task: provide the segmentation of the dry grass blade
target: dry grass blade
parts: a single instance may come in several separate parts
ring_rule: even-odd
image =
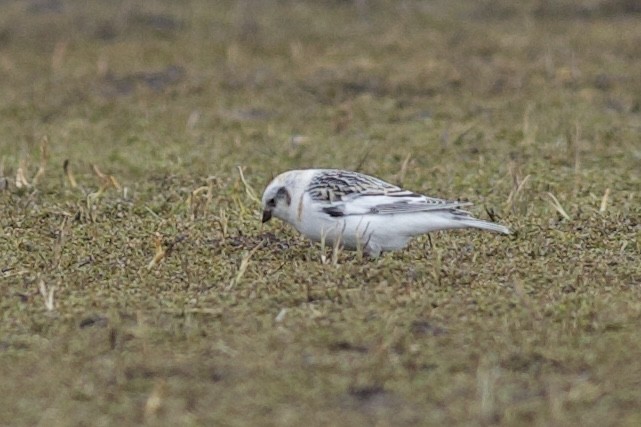
[[[97,191],[92,192],[87,195],[87,200],[88,208],[92,209],[94,205],[94,201],[97,199],[109,188],[110,184],[109,185],[105,185],[100,187]]]
[[[275,322],[279,323],[283,322],[285,318],[288,311],[288,309],[286,308],[282,308],[277,315],[274,320]]]
[[[12,268],[10,269],[2,269],[2,271],[0,271],[1,275],[0,277],[4,279],[17,276],[21,276],[29,274],[30,272],[29,270],[25,270],[15,271],[14,272]]]
[[[600,213],[604,213],[607,209],[608,205],[610,192],[610,188],[607,188],[602,198],[599,210]]]
[[[241,166],[237,166],[238,171],[240,176],[240,178],[243,184],[247,195],[251,200],[256,202],[260,204],[261,200],[257,197],[255,190],[248,184],[244,176],[243,169]]]
[[[204,203],[202,199],[198,197],[201,193],[208,190],[210,188],[207,186],[202,186],[190,192],[187,198],[187,205],[190,213],[190,217],[192,221],[196,219],[201,211],[204,210]]]
[[[525,185],[527,183],[531,176],[529,175],[527,175],[519,184],[517,188],[515,193],[515,197],[521,192]]]
[[[108,176],[101,171],[99,167],[95,164],[92,164],[92,169],[97,177],[101,180],[104,181],[108,179]]]
[[[4,172],[4,167],[5,159],[3,156],[0,162],[0,191],[7,190],[9,187],[9,182],[8,178],[5,177]]]
[[[573,147],[574,165],[574,172],[578,175],[581,165],[580,158],[581,136],[581,128],[579,122],[575,122],[575,131],[573,141]]]
[[[403,186],[403,184],[408,167],[412,158],[412,154],[411,152],[406,155],[406,156],[403,161],[399,172],[397,176],[397,183],[399,186]]]
[[[322,264],[326,264],[327,262],[327,256],[325,255],[326,239],[326,233],[323,229],[323,232],[321,233],[320,246],[320,259]]]
[[[580,172],[581,168],[580,152],[581,142],[581,128],[579,122],[576,122],[574,126],[574,132],[570,135],[567,136],[568,146],[568,160],[573,162],[574,168],[574,183],[573,192],[575,195],[578,193],[581,183],[581,176]]]
[[[102,172],[96,164],[92,164],[92,168],[95,174],[101,182],[101,186],[107,188],[111,186],[118,189],[122,189],[119,183],[113,175],[109,175]]]
[[[357,172],[361,172],[364,164],[368,158],[374,147],[370,145],[365,152],[353,169],[353,170]]]
[[[211,202],[213,198],[213,192],[214,188],[215,178],[208,178],[208,186],[202,186],[194,190],[188,195],[187,202],[188,208],[190,212],[191,220],[195,220],[199,215],[203,214],[207,207]],[[205,198],[199,197],[203,192],[206,192]]]
[[[47,136],[44,136],[41,142],[40,149],[40,160],[39,167],[37,171],[32,180],[32,185],[37,185],[38,181],[44,174],[46,170],[46,166],[48,162],[49,156],[49,151],[48,146],[49,144]]]
[[[338,259],[340,254],[342,250],[342,246],[340,236],[334,243],[333,247],[332,248],[332,265],[337,267],[338,263]]]
[[[441,286],[441,281],[442,279],[441,275],[442,265],[443,264],[442,259],[443,257],[442,250],[438,249],[434,249],[433,252],[435,256],[434,260],[433,265],[432,275],[434,280],[438,286]]]
[[[118,181],[113,175],[109,175],[109,181],[111,185],[112,186],[118,190],[122,190],[122,187]]]
[[[506,205],[511,212],[515,205],[518,200],[520,195],[529,179],[530,179],[530,175],[527,175],[523,180],[515,179],[514,183],[515,187],[510,193],[506,202]]]
[[[196,196],[205,191],[209,190],[210,187],[208,186],[202,186],[198,188],[197,189],[192,191],[192,196]]]
[[[261,241],[261,242],[248,252],[244,255],[242,259],[236,275],[231,281],[229,285],[227,286],[226,290],[230,290],[238,284],[244,275],[247,269],[250,260],[257,250],[264,245],[265,241]]]
[[[167,252],[163,246],[162,242],[162,238],[160,234],[156,233],[154,237],[155,256],[154,256],[147,266],[147,270],[150,270],[160,263],[165,257]]]
[[[54,246],[52,265],[52,269],[58,268],[60,264],[63,250],[66,239],[66,235],[68,230],[68,222],[69,216],[64,215],[61,224],[59,228]]]
[[[155,233],[154,240],[155,254],[153,258],[148,265],[147,268],[149,270],[160,263],[164,259],[170,256],[176,247],[176,245],[186,240],[190,235],[187,233],[180,234],[171,241],[163,245],[163,239],[160,233]]]
[[[219,223],[221,230],[220,230],[223,238],[226,238],[228,234],[228,229],[229,223],[225,208],[220,208],[219,211],[219,217],[216,221]]]
[[[43,279],[39,280],[39,291],[44,301],[45,308],[49,311],[53,311],[55,308],[54,297],[55,287],[47,287]]]
[[[100,186],[98,190],[89,194],[87,198],[92,200],[97,198],[101,196],[107,190],[112,187],[121,191],[122,187],[117,180],[113,175],[108,175],[103,173],[96,164],[92,164],[92,168],[95,174],[98,178],[100,182]]]
[[[66,177],[69,183],[72,188],[76,188],[77,187],[77,183],[73,173],[71,169],[71,167],[69,159],[65,159],[63,163],[63,170]]]
[[[101,186],[105,188],[105,189],[111,186],[115,188],[120,190],[122,188],[116,178],[112,175],[108,175],[102,172],[96,164],[92,164],[92,168],[94,172],[101,182]]]
[[[24,160],[21,160],[16,172],[16,175],[15,184],[18,189],[26,188],[30,188],[32,186],[31,185],[28,181],[25,175],[25,164]]]
[[[558,200],[552,193],[548,192],[547,193],[548,197],[549,196],[550,200],[549,200],[551,204],[558,213],[564,218],[568,220],[571,220],[570,216],[567,213]]]

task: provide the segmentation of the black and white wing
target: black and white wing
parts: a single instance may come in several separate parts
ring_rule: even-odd
[[[332,203],[338,201],[345,201],[355,197],[367,195],[373,196],[382,195],[393,197],[399,197],[403,196],[414,197],[420,197],[420,195],[404,190],[396,186],[374,177],[354,172],[339,170],[321,170],[312,179],[306,189],[312,199],[316,201]]]
[[[401,188],[374,177],[358,173],[338,170],[325,170],[318,173],[310,182],[306,190],[314,202],[318,202],[322,211],[333,217],[353,215],[380,214],[382,215],[433,211],[452,210],[472,204],[467,202],[450,201],[424,196]]]

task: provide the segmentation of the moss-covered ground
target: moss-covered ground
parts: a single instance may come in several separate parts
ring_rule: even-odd
[[[112,1],[25,0],[0,3],[0,425],[82,426],[141,425],[641,425],[641,10],[633,0],[557,1],[276,1]],[[261,226],[258,196],[274,174],[300,167],[333,167],[359,170],[433,196],[471,200],[474,214],[509,225],[516,233],[508,237],[472,231],[443,232],[415,240],[408,249],[372,260],[355,253],[320,249],[277,220]]]

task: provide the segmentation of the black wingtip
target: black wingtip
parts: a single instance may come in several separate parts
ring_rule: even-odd
[[[340,217],[345,216],[344,212],[337,207],[326,207],[322,209],[322,211],[332,217]]]

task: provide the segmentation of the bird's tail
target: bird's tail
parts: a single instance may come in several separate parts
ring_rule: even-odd
[[[459,219],[460,223],[467,227],[480,229],[499,233],[504,234],[511,234],[511,231],[506,227],[497,223],[491,222],[470,217],[468,218],[463,218]]]

